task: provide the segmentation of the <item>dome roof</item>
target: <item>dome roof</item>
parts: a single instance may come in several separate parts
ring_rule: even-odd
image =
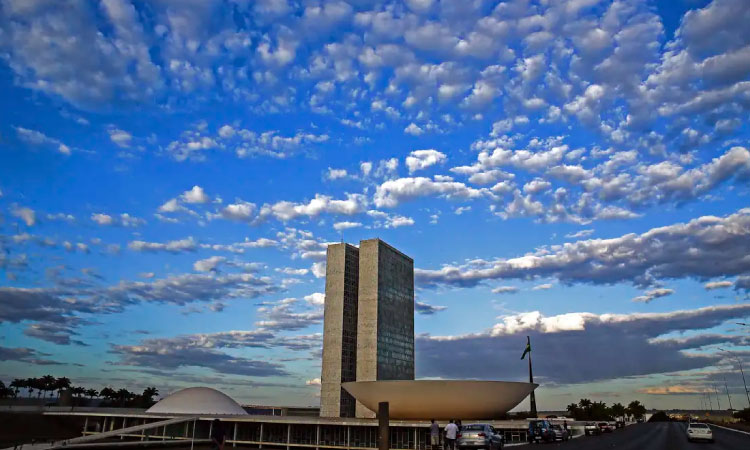
[[[236,402],[231,398],[225,394],[217,390],[206,387],[190,387],[178,391],[171,394],[158,402],[145,412],[149,413],[172,414],[224,415],[247,415],[246,411]]]

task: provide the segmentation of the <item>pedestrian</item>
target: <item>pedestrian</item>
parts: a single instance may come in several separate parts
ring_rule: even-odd
[[[564,420],[563,427],[565,432],[564,434],[569,437],[570,436],[569,434],[567,420]]]
[[[456,438],[458,431],[458,427],[452,418],[449,423],[445,428],[445,432],[446,448],[449,450],[455,450],[455,446]]]
[[[430,432],[430,438],[431,446],[432,450],[435,450],[440,444],[440,430],[439,426],[434,419],[431,419]]]
[[[217,417],[212,424],[211,438],[212,442],[212,446],[211,446],[213,450],[223,450],[225,442],[225,433],[220,421]]]

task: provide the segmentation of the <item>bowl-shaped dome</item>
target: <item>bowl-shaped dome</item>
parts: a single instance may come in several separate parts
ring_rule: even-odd
[[[539,385],[519,382],[459,380],[400,380],[398,381],[367,381],[342,383],[343,387],[368,409],[377,412],[379,402],[389,402],[389,415],[391,419],[493,419],[498,418],[517,405]]]
[[[193,387],[184,389],[171,394],[158,402],[146,411],[147,413],[170,414],[218,415],[247,415],[246,411],[230,397],[220,391],[206,387]]]

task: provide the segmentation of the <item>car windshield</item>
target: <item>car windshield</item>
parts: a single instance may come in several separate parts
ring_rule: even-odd
[[[552,428],[556,430],[560,430],[562,429],[560,425],[554,424],[556,425],[552,425]]]
[[[463,431],[482,431],[484,430],[484,426],[483,425],[473,424],[474,425],[469,425],[463,426]]]
[[[702,423],[694,423],[690,425],[690,428],[708,428],[708,426]]]

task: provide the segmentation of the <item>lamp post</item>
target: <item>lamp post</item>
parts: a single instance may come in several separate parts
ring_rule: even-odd
[[[728,353],[734,357],[737,362],[741,372],[744,387],[748,403],[749,407],[750,405],[750,393],[748,390],[744,374],[744,371],[742,367],[741,360],[732,352],[728,350],[722,349],[724,348],[719,348],[720,351],[723,351]]]

